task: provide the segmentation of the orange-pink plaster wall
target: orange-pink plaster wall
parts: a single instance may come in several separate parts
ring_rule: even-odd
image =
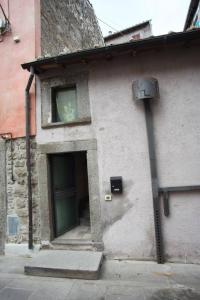
[[[39,53],[39,40],[38,1],[40,0],[1,0],[1,3],[6,13],[9,17],[12,31],[3,36],[3,40],[0,44],[0,114],[0,134],[11,132],[14,138],[25,136],[25,101],[24,92],[28,79],[29,73],[21,69],[21,64],[35,59],[35,58]],[[31,89],[31,134],[35,136],[35,92],[34,83]],[[20,43],[15,43],[13,39],[17,35],[20,39]],[[8,10],[8,1],[9,1],[9,13]]]

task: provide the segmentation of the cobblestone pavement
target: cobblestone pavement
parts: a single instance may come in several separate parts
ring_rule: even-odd
[[[23,267],[31,258],[27,257],[5,256],[0,256],[0,300],[52,300],[137,300],[200,300],[200,265],[167,264],[161,265],[151,262],[115,261],[105,261],[102,268],[100,279],[95,281],[54,278],[25,276],[23,273]]]

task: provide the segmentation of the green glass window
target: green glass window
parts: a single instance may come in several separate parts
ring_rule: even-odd
[[[55,89],[53,92],[52,114],[52,121],[55,122],[64,122],[64,123],[76,121],[78,117],[77,108],[77,98],[76,87],[67,87],[69,88],[65,88]]]

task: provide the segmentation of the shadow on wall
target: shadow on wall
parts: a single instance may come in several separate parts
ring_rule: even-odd
[[[110,202],[111,206],[111,207],[106,209],[105,212],[106,218],[105,216],[104,227],[104,231],[107,231],[111,225],[112,226],[115,223],[120,220],[129,212],[132,207],[134,207],[138,199],[135,199],[134,202],[129,199],[128,195],[130,190],[134,183],[130,180],[123,183],[124,187],[124,190],[122,195],[120,194],[116,194],[112,195],[113,200]],[[107,191],[108,190],[109,192],[106,192],[106,194],[110,194],[110,192],[108,187]],[[104,185],[105,186],[107,185],[107,181]]]

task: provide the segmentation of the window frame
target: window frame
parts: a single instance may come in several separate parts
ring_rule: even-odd
[[[41,128],[44,129],[60,127],[69,126],[75,126],[91,124],[91,117],[90,104],[88,82],[88,71],[81,71],[83,72],[72,73],[74,72],[66,73],[65,75],[64,71],[61,76],[60,74],[54,75],[48,75],[48,77],[41,78],[40,84],[41,98]],[[54,91],[57,89],[67,88],[68,87],[76,87],[77,99],[77,119],[71,122],[54,122],[52,116],[52,99]]]
[[[74,85],[60,86],[52,87],[51,96],[51,120],[53,124],[56,123],[70,123],[74,122],[79,118],[78,113],[78,108],[77,106],[77,118],[72,121],[65,122],[61,121],[57,121],[58,112],[56,102],[56,97],[58,92],[60,91],[71,90],[75,90],[76,96],[76,107],[77,105],[78,107],[77,99],[77,88],[76,84],[72,84]]]

